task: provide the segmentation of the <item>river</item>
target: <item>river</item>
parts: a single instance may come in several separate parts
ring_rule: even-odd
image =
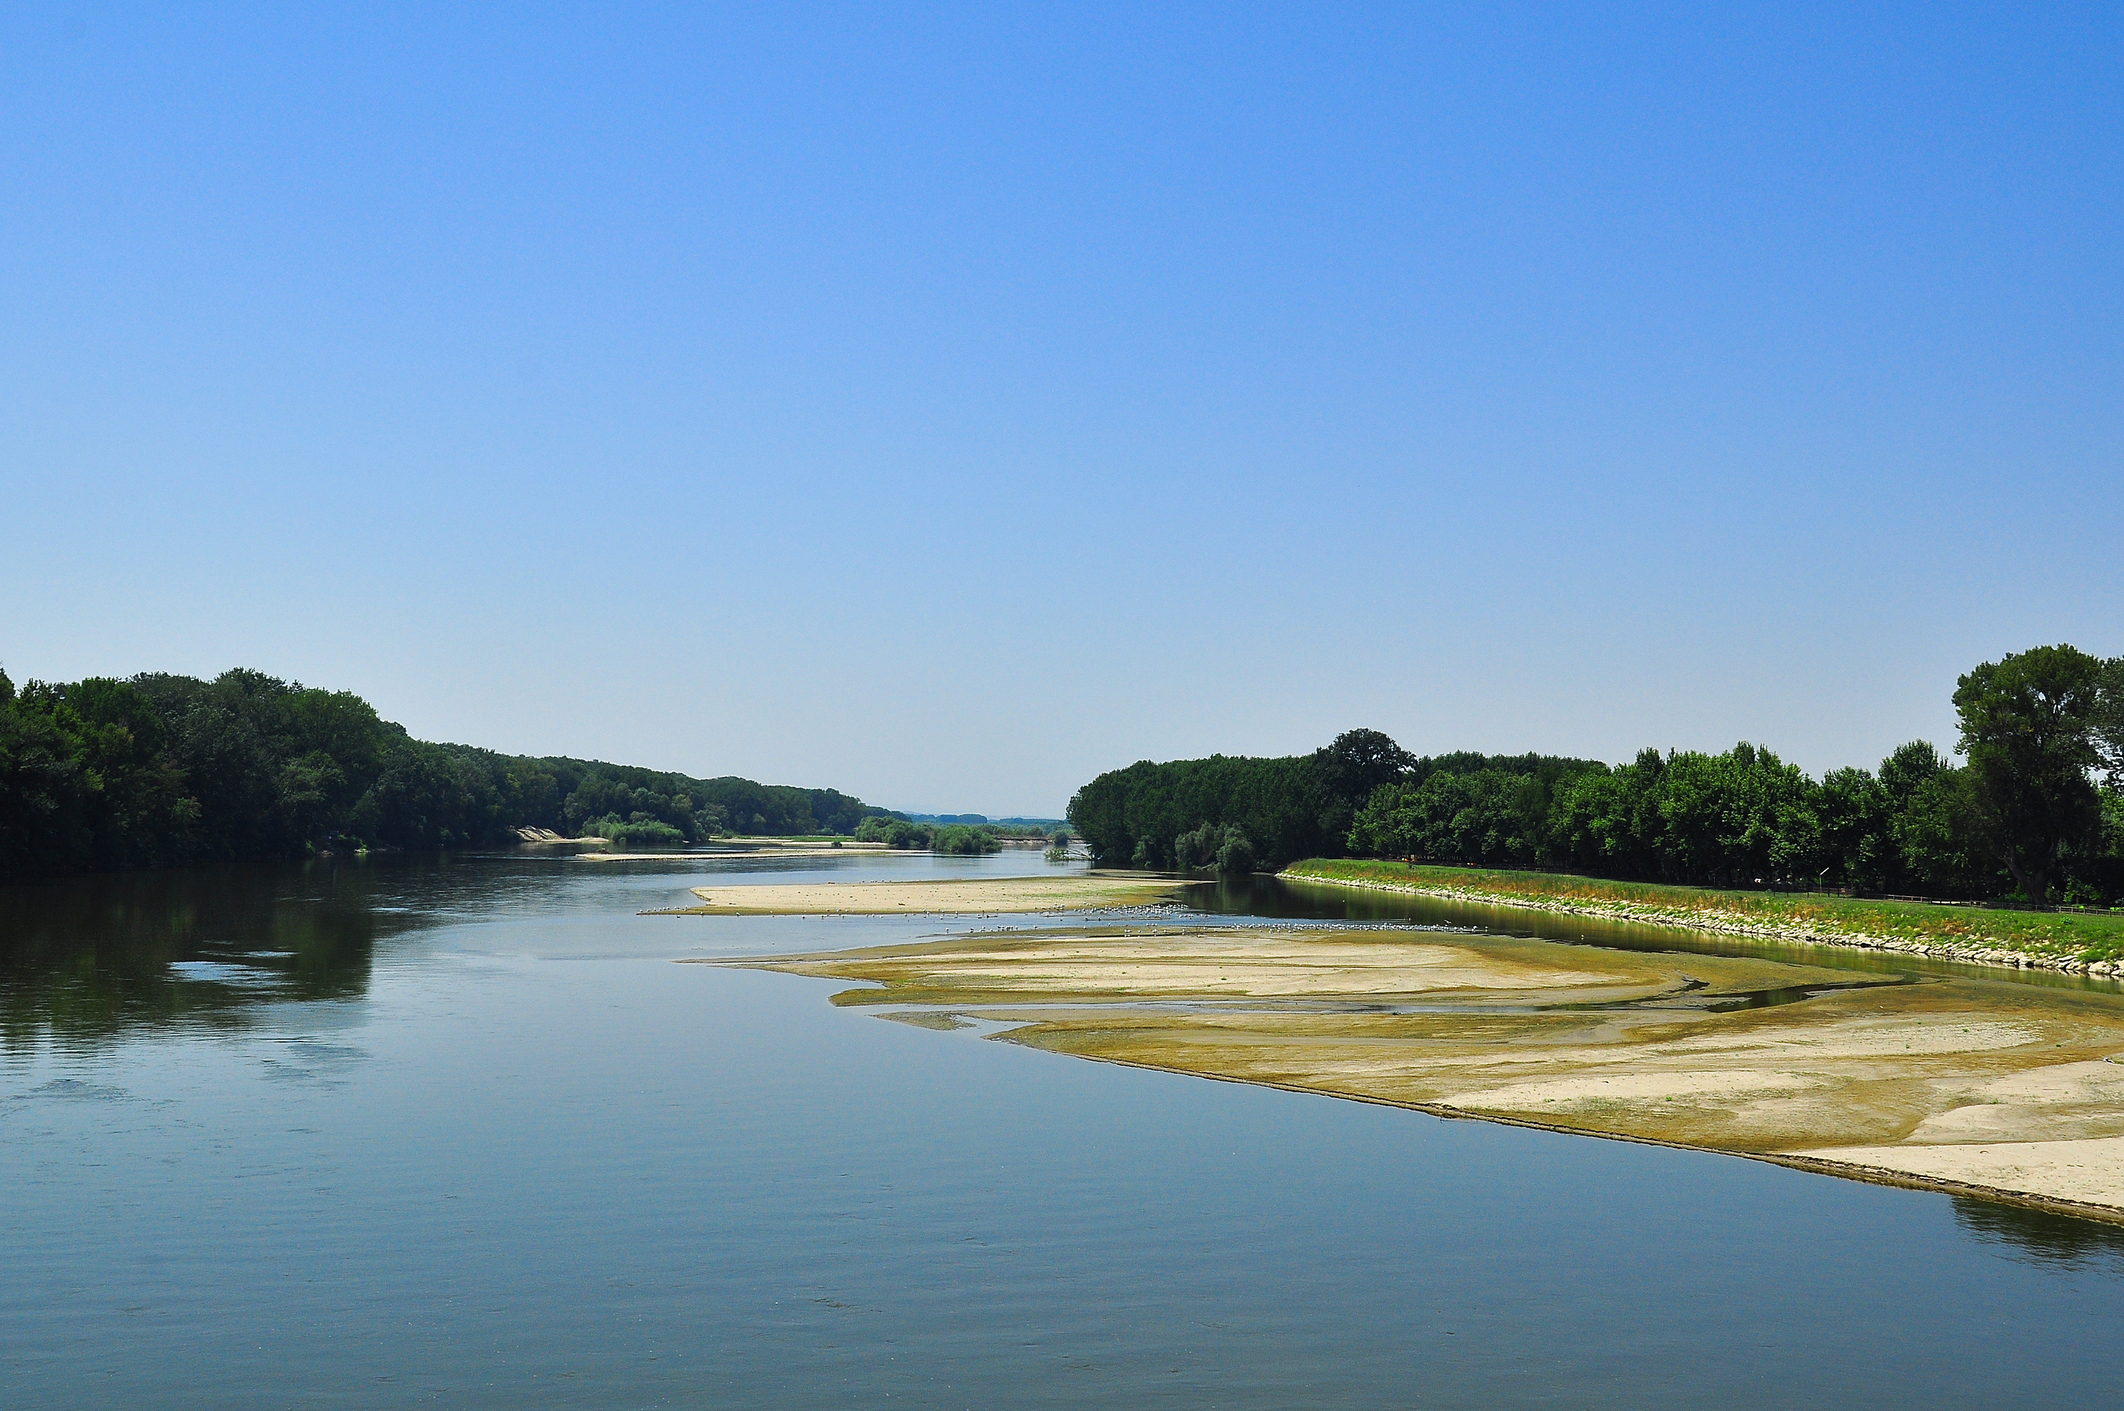
[[[1037,852],[992,857],[594,863],[530,854],[361,860],[91,879],[0,892],[0,1404],[81,1407],[816,1407],[857,1405],[1262,1407],[2083,1406],[2124,1404],[2114,1330],[2124,1283],[2124,1231],[2021,1209],[1819,1177],[1739,1159],[1547,1133],[1072,1059],[828,1006],[835,982],[670,961],[873,945],[964,926],[930,918],[642,917],[701,883],[1047,870]]]

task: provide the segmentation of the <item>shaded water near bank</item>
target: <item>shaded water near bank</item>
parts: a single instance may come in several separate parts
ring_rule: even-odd
[[[391,859],[85,881],[0,892],[0,1404],[92,1406],[818,1406],[851,1404],[1276,1406],[2093,1405],[2124,1395],[2111,1346],[2124,1240],[2114,1228],[2014,1208],[1848,1183],[1716,1156],[1593,1141],[1075,1060],[832,1009],[834,983],[668,961],[880,944],[966,927],[899,917],[642,917],[708,882],[1046,871],[1038,856],[577,864],[555,858]],[[1190,901],[1222,912],[1479,923],[1413,899],[1250,890]],[[1516,933],[1632,945],[1633,937],[1550,934],[1550,918],[1515,912],[1494,924]]]

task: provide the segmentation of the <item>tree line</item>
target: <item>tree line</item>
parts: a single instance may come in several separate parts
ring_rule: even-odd
[[[1143,762],[1095,778],[1073,797],[1068,816],[1102,865],[1159,869],[1278,867],[1304,857],[1355,855],[1456,863],[1549,867],[1614,878],[1728,886],[1814,886],[1953,899],[2021,899],[2034,904],[2124,902],[2124,663],[2056,645],[2011,655],[1962,675],[1953,698],[1960,729],[1954,759],[1923,740],[1899,746],[1876,769],[1836,768],[1817,781],[1770,750],[1744,742],[1723,753],[1647,749],[1623,765],[1542,755],[1414,757],[1378,731],[1353,730],[1308,756]]]
[[[0,671],[0,879],[224,861],[274,860],[363,847],[432,848],[514,843],[518,827],[611,838],[625,846],[695,843],[723,833],[852,835],[866,818],[882,812],[835,790],[766,785],[735,777],[710,779],[594,761],[504,755],[475,747],[416,741],[354,693],[307,688],[252,671],[235,670],[209,681],[162,674],[16,686]]]

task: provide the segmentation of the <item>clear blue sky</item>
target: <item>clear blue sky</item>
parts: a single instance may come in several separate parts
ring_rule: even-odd
[[[1920,736],[1951,742],[1953,678],[1978,660],[2053,640],[2124,652],[2124,8],[2100,7],[1249,7],[488,7],[482,10],[12,8],[0,23],[0,459],[5,514],[0,663],[17,679],[250,667],[364,694],[419,736],[843,788],[903,809],[1055,813],[1091,774],[1138,758],[1303,751],[1366,724],[1419,751],[1536,749],[1620,760],[1641,747],[1765,742],[1817,773]]]

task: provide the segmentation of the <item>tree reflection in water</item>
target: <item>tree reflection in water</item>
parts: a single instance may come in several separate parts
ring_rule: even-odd
[[[400,929],[416,919],[377,911],[378,871],[351,857],[284,866],[254,866],[87,877],[0,889],[0,1046],[14,1050],[48,1037],[67,1046],[97,1043],[136,1028],[178,1024],[239,1027],[252,1007],[269,1001],[358,999],[366,992],[378,928]]]
[[[1958,1196],[1953,1198],[1954,1218],[1962,1230],[1988,1245],[2005,1247],[2000,1252],[2024,1262],[2053,1266],[2083,1266],[2107,1263],[2124,1273],[2124,1227],[2007,1203]]]

